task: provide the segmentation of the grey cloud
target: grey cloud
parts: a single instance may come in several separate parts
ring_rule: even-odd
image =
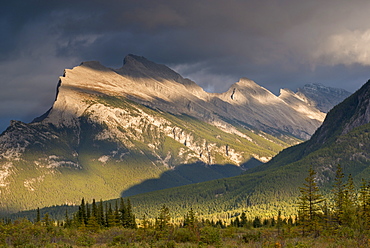
[[[5,108],[0,108],[0,116],[29,121],[29,113],[41,112],[47,109],[53,98],[58,75],[62,73],[64,68],[70,68],[85,60],[100,60],[104,65],[116,68],[121,66],[123,58],[128,52],[144,56],[156,62],[166,64],[200,84],[208,90],[221,92],[242,77],[247,77],[278,94],[279,88],[288,87],[293,90],[309,82],[316,82],[353,91],[360,87],[369,77],[369,61],[365,51],[370,27],[368,23],[369,1],[361,0],[348,1],[340,0],[313,1],[275,0],[244,1],[240,0],[201,0],[197,1],[165,0],[119,0],[61,1],[37,0],[24,1],[17,0],[5,2],[0,10],[0,30],[3,37],[0,41],[0,83],[3,89],[0,95],[3,104],[9,102],[7,96],[13,95],[13,111],[6,112]],[[32,107],[19,108],[16,103],[24,100]],[[23,87],[33,93],[33,99],[19,88]],[[336,37],[340,37],[343,41],[339,43]],[[341,51],[347,50],[347,55]]]

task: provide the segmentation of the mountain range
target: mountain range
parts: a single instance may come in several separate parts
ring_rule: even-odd
[[[55,102],[50,110],[30,123],[15,121],[0,135],[0,211],[10,212],[58,204],[77,204],[82,197],[108,200],[122,195],[129,195],[238,175],[244,172],[257,171],[271,164],[262,165],[285,148],[298,144],[310,138],[326,117],[325,111],[336,103],[348,96],[348,92],[319,85],[307,85],[296,92],[282,88],[279,97],[247,78],[242,78],[223,93],[208,93],[191,80],[185,78],[166,66],[154,63],[140,56],[129,55],[124,58],[124,65],[119,69],[108,68],[95,61],[85,62],[72,69],[67,69],[59,80]]]
[[[221,179],[169,189],[138,195],[131,198],[135,205],[139,206],[137,210],[139,216],[144,213],[155,217],[155,212],[150,206],[155,206],[161,202],[165,202],[170,204],[175,213],[185,214],[190,205],[201,216],[213,215],[220,216],[233,216],[237,213],[245,212],[250,219],[256,216],[270,217],[275,216],[280,211],[283,216],[296,215],[298,211],[297,201],[300,194],[299,188],[304,185],[310,166],[317,172],[316,181],[322,194],[328,199],[332,199],[331,190],[335,182],[335,176],[338,164],[342,166],[345,177],[344,182],[351,174],[355,187],[359,188],[363,181],[369,182],[370,176],[370,79],[365,85],[349,97],[329,111],[324,122],[313,135],[310,140],[283,150],[268,162],[248,170],[242,175],[234,177]]]

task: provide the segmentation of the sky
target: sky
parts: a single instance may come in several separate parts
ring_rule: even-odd
[[[72,68],[84,61],[97,60],[107,67],[118,68],[122,66],[122,61],[127,54],[137,54],[155,62],[167,65],[185,77],[190,78],[209,92],[223,92],[242,77],[246,77],[278,95],[281,87],[294,90],[308,83],[320,83],[327,86],[341,88],[354,92],[370,79],[370,0],[312,0],[308,1],[286,0],[135,0],[52,0],[13,0],[2,2],[0,10],[0,132],[4,130],[12,119],[28,122],[47,111],[54,101],[58,79],[66,68]]]

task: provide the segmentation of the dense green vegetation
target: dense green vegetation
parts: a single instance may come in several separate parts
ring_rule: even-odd
[[[339,164],[336,169],[335,182],[332,186],[333,198],[331,202],[324,198],[320,189],[317,185],[317,174],[311,167],[302,187],[298,188],[300,192],[296,206],[298,211],[294,215],[286,216],[280,210],[269,217],[256,216],[249,218],[245,212],[237,213],[225,219],[207,219],[190,207],[183,217],[177,219],[173,218],[174,214],[165,204],[157,208],[156,216],[152,219],[144,215],[140,218],[134,215],[135,209],[130,200],[119,199],[113,204],[109,202],[97,202],[87,203],[83,198],[76,213],[71,214],[65,213],[63,220],[53,220],[48,213],[42,215],[40,210],[36,210],[36,216],[30,220],[20,219],[13,221],[6,219],[0,224],[0,245],[15,247],[162,247],[370,247],[370,182],[364,180],[360,188],[356,188],[350,175],[346,178]]]
[[[304,180],[306,174],[301,171],[307,171],[310,164],[317,173],[318,183],[325,198],[332,199],[331,189],[335,176],[335,169],[338,163],[337,158],[341,158],[340,162],[344,173],[351,174],[355,186],[360,187],[362,178],[369,181],[370,177],[368,166],[368,160],[360,158],[365,151],[369,151],[370,137],[370,125],[368,124],[357,128],[345,135],[340,136],[336,142],[324,149],[320,149],[301,160],[285,166],[277,164],[268,164],[247,170],[245,174],[235,177],[225,178],[184,186],[161,190],[144,194],[129,196],[137,216],[147,215],[148,218],[154,218],[160,205],[165,203],[173,214],[174,219],[182,218],[191,206],[199,214],[210,219],[227,218],[241,212],[246,212],[248,218],[252,218],[257,215],[266,218],[276,214],[280,210],[284,216],[294,215],[297,211],[297,202],[300,192],[298,188]],[[143,182],[143,186],[149,187],[161,181],[153,181]],[[182,166],[178,168],[182,175],[191,175],[191,168],[186,172],[181,171]],[[177,178],[175,174],[165,173],[168,180]],[[266,167],[266,170],[258,170],[262,167]],[[91,202],[92,196],[86,198]],[[115,202],[111,201],[112,207]],[[60,211],[62,217],[64,212]],[[131,192],[135,191],[134,187]]]

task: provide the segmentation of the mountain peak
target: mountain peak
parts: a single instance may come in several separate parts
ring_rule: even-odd
[[[324,86],[323,84],[315,83],[305,84],[302,88],[298,88],[296,95],[301,98],[310,105],[316,107],[321,111],[326,113],[334,106],[341,102],[351,94],[351,93],[343,89]]]
[[[242,78],[240,78],[238,82],[237,81],[236,85],[246,87],[252,88],[254,87],[261,88],[261,86],[256,83],[252,80],[248,78],[244,77]]]
[[[78,66],[85,69],[88,69],[88,71],[92,71],[91,70],[99,72],[110,72],[113,70],[103,65],[98,61],[84,61]]]
[[[330,144],[333,142],[341,135],[347,134],[355,128],[365,124],[370,123],[370,80],[357,91],[349,97],[329,111],[324,122],[320,127],[314,134],[307,144],[309,145],[308,151],[312,151],[317,149],[321,147],[326,144]]]
[[[135,78],[153,78],[159,80],[163,79],[170,80],[174,80],[176,81],[182,79],[182,78],[179,74],[168,67],[162,64],[158,64],[151,61],[142,56],[132,55],[134,54],[128,54],[124,59],[124,63],[122,67],[116,71],[118,73],[122,75],[129,76]]]
[[[139,65],[152,64],[155,62],[152,62],[145,58],[145,57],[132,54],[128,54],[124,59],[123,61],[123,65]]]

